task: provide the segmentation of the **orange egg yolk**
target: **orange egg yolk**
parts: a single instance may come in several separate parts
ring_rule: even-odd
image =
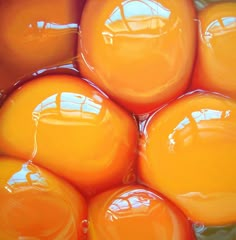
[[[0,110],[0,152],[10,156],[16,156],[27,160],[31,159],[36,163],[51,170],[60,176],[64,177],[72,182],[84,191],[92,194],[99,190],[114,186],[120,183],[128,183],[134,179],[133,169],[132,165],[137,153],[138,128],[136,122],[133,117],[112,102],[102,93],[77,77],[62,75],[52,75],[35,79],[25,84],[11,95],[6,100]]]
[[[235,163],[236,155],[235,149],[236,145],[236,102],[233,101],[220,95],[204,92],[194,92],[183,97],[175,101],[150,117],[144,129],[140,152],[138,167],[139,176],[145,184],[159,191],[168,197],[182,209],[193,221],[202,223],[208,225],[221,225],[236,222],[236,210],[235,206],[236,198],[236,188],[235,184],[236,178],[235,172],[236,162]]]
[[[184,0],[139,0],[141,1],[133,0],[105,0],[101,1],[93,0],[87,0],[82,15],[79,35],[78,54],[78,63],[82,75],[95,83],[125,108],[135,113],[140,114],[152,111],[167,101],[183,93],[188,85],[193,65],[195,54],[196,30],[194,5],[192,1]]]
[[[173,239],[178,240],[189,240],[193,239],[193,235],[191,226],[184,215],[172,204],[160,197],[155,193],[141,186],[128,186],[126,187],[122,187],[105,192],[95,197],[90,201],[89,210],[89,229],[88,240],[97,240],[104,239],[102,240],[134,239],[138,240],[149,239],[154,239],[169,240]]]
[[[221,93],[236,99],[236,83],[235,79],[236,73],[236,59],[235,55],[236,49],[236,2],[229,2],[215,3],[210,5],[199,13],[199,44],[197,60],[194,77],[193,86],[195,88],[200,88]]]
[[[1,201],[0,216],[0,239],[4,240],[23,239],[32,239],[53,240],[57,239],[80,240],[84,240],[85,236],[83,232],[82,224],[87,216],[87,211],[85,201],[80,193],[67,183],[43,169],[36,166],[31,163],[22,162],[14,158],[0,157],[0,174],[1,178],[0,185],[0,197]]]
[[[0,24],[1,33],[0,36],[0,74],[4,69],[8,69],[8,74],[4,76],[0,75],[0,89],[8,90],[16,83],[34,72],[57,65],[61,65],[71,63],[75,55],[77,38],[78,23],[81,15],[83,0],[37,0],[4,0],[0,2],[1,19]]]

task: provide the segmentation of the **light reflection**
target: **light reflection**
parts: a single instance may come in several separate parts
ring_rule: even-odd
[[[77,93],[64,92],[62,93],[55,94],[47,98],[37,105],[33,112],[33,117],[35,121],[45,121],[55,123],[61,123],[65,124],[67,121],[67,124],[74,123],[78,120],[85,120],[88,122],[89,119],[93,119],[101,113],[102,109],[102,103],[101,98],[95,98],[101,101],[101,103],[95,102],[94,99],[85,96]]]
[[[192,199],[199,199],[203,200],[205,199],[209,199],[209,195],[207,195],[201,192],[187,192],[189,193],[180,194],[176,197],[179,199],[187,199],[185,198],[189,199],[187,198]]]
[[[126,0],[116,7],[104,24],[108,30],[102,33],[106,44],[113,44],[114,39],[113,38],[118,36],[121,37],[123,36],[132,38],[154,38],[159,37],[167,32],[166,26],[171,14],[170,10],[166,8],[158,2],[151,0]]]
[[[15,166],[19,165],[19,168],[13,172],[10,178],[3,178],[5,192],[0,190],[0,196],[2,207],[0,210],[0,236],[7,236],[4,239],[53,239],[77,239],[78,237],[79,223],[77,218],[77,214],[73,207],[74,202],[70,198],[71,195],[63,194],[68,192],[66,190],[67,185],[61,185],[52,175],[44,174],[38,167],[29,161],[25,163],[13,162]],[[59,216],[57,222],[55,222],[55,216]],[[12,172],[10,164],[8,170]],[[47,211],[51,211],[52,215],[46,215],[51,213]],[[47,217],[47,221],[45,223],[45,217]],[[4,161],[3,163],[3,170],[4,168]]]
[[[17,193],[23,191],[25,191],[32,188],[36,190],[36,189],[42,191],[47,191],[49,190],[49,186],[45,178],[43,178],[41,174],[39,169],[37,167],[30,163],[23,163],[22,166],[21,170],[12,175],[10,179],[8,180],[6,185],[5,188],[8,192],[13,193]]]
[[[62,63],[59,65],[47,66],[47,68],[43,68],[38,70],[33,73],[32,72],[32,76],[37,77],[37,76],[42,74],[45,73],[52,71],[60,71],[61,69],[64,70],[70,70],[74,72],[78,72],[77,68],[76,70],[73,64],[71,63]]]
[[[236,31],[236,16],[229,16],[227,17],[221,18],[213,21],[208,25],[204,33],[204,36],[203,36],[205,40],[211,48],[211,44],[210,42],[212,38],[216,36],[220,36],[226,34],[231,33]]]
[[[106,213],[106,217],[111,221],[117,220],[123,218],[127,218],[137,216],[146,216],[150,215],[153,209],[152,210],[151,202],[156,200],[157,196],[154,194],[144,189],[138,189],[134,190],[131,190],[121,195],[111,203]]]
[[[60,24],[52,22],[38,21],[37,22],[31,23],[29,24],[27,29],[25,31],[25,36],[24,40],[27,41],[31,41],[36,39],[37,38],[44,40],[43,39],[43,38],[48,36],[49,35],[58,37],[60,35],[66,35],[70,33],[77,33],[78,29],[78,24],[76,23]]]
[[[60,30],[67,29],[71,29],[75,28],[75,29],[79,26],[75,23],[63,24],[52,23],[48,23],[44,21],[37,21],[35,25],[31,23],[30,25],[29,23],[29,28],[38,27],[36,28],[40,30],[43,29],[62,29]]]
[[[225,119],[229,117],[231,112],[230,110],[222,111],[211,109],[200,109],[202,110],[191,112],[191,116],[187,116],[181,121],[178,124],[168,136],[169,144],[169,149],[171,152],[174,151],[174,148],[176,144],[176,140],[175,137],[177,133],[180,133],[180,131],[188,127],[192,128],[193,132],[197,134],[201,132],[201,129],[204,129],[204,131],[211,128],[207,124],[206,127],[203,127],[203,124],[206,123],[211,120],[220,120]],[[188,136],[191,137],[193,136]]]

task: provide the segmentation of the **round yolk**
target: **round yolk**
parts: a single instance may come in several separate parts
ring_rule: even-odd
[[[149,112],[173,98],[179,95],[186,89],[191,72],[195,55],[195,39],[196,27],[194,21],[195,14],[192,1],[184,0],[113,0],[115,1],[107,0],[100,1],[94,0],[87,0],[82,15],[81,20],[78,50],[78,63],[82,75],[95,83],[124,107],[137,114]]]
[[[141,186],[129,186],[121,188],[108,191],[97,196],[92,199],[89,206],[89,223],[88,240],[111,240],[125,239],[129,240],[132,239],[141,240],[145,239],[178,240],[189,240],[194,239],[191,226],[185,216],[177,208],[167,201],[160,197],[155,193]]]
[[[82,190],[90,194],[120,183],[128,183],[134,179],[132,163],[136,155],[138,132],[138,128],[136,122],[133,117],[113,103],[103,94],[79,78],[63,75],[52,75],[39,78],[28,82],[17,90],[7,98],[0,110],[0,152],[10,156],[16,156],[27,160],[31,159],[36,163],[71,181]]]
[[[9,79],[0,76],[0,89],[7,89],[11,87],[24,76],[44,68],[59,64],[71,62],[75,55],[75,51],[77,39],[77,33],[78,23],[82,9],[82,0],[29,0],[23,0],[19,1],[15,0],[0,1],[1,22],[0,23],[1,32],[0,39],[0,68],[14,69],[14,76]]]
[[[68,184],[45,170],[39,168],[31,163],[23,163],[18,160],[12,158],[0,157],[0,174],[1,178],[0,185],[0,199],[1,204],[0,213],[0,239],[8,240],[23,239],[32,239],[53,240],[57,239],[80,240],[84,239],[84,235],[82,226],[87,214],[86,205],[82,195]]]
[[[234,98],[236,98],[236,58],[235,54],[236,50],[236,2],[230,2],[226,3],[216,3],[210,5],[199,13],[199,43],[198,54],[194,77],[193,86],[196,88],[202,88],[207,90],[216,91]]]
[[[182,208],[185,213],[194,221],[209,225],[218,225],[232,223],[236,222],[236,187],[235,183],[236,179],[235,171],[236,163],[236,102],[219,95],[205,92],[194,92],[179,99],[155,114],[147,121],[141,143],[140,157],[138,164],[138,169],[141,180],[147,185],[161,192]]]

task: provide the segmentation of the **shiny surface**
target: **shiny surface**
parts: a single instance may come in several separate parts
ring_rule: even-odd
[[[187,95],[174,102],[151,117],[146,124],[141,142],[140,156],[138,164],[138,170],[139,176],[144,183],[161,192],[171,199],[193,220],[208,225],[218,225],[232,223],[236,222],[236,187],[235,183],[236,179],[235,171],[236,163],[236,102],[219,95],[202,92],[196,92]]]
[[[0,27],[1,31],[0,40],[0,89],[6,89],[10,88],[18,81],[26,75],[30,74],[42,68],[49,67],[56,64],[63,64],[66,62],[71,62],[75,56],[76,45],[77,39],[78,23],[82,9],[82,0],[19,0],[0,0]],[[10,76],[1,74],[2,69],[7,69]]]
[[[51,170],[57,174],[71,181],[77,186],[88,194],[92,194],[103,189],[122,183],[128,183],[134,179],[132,168],[133,161],[136,155],[137,147],[138,130],[137,125],[132,116],[117,106],[97,90],[79,78],[63,75],[53,75],[39,78],[29,82],[14,92],[5,102],[0,110],[0,151],[10,156],[16,156],[27,160],[31,159],[36,163],[41,165]]]
[[[87,0],[82,14],[79,38],[78,55],[79,67],[83,76],[84,76],[95,83],[127,109],[136,113],[143,113],[151,111],[167,101],[179,95],[186,89],[191,72],[195,54],[195,43],[196,38],[195,34],[196,26],[193,19],[195,15],[192,1],[184,0],[123,0],[116,0],[112,1],[108,0],[99,1],[95,0]]]
[[[69,240],[80,240],[85,239],[82,227],[82,223],[87,216],[85,201],[79,193],[67,183],[48,172],[39,168],[31,163],[24,163],[15,159],[0,157],[0,239],[8,240],[25,239],[60,240],[64,239]]]
[[[217,3],[210,5],[199,13],[199,46],[197,62],[196,66],[193,86],[195,87],[202,88],[207,90],[216,91],[236,99],[236,54],[235,56],[236,48],[236,2],[232,2],[225,3]]]
[[[186,218],[177,208],[167,201],[158,196],[157,194],[141,186],[126,186],[128,187],[119,188],[108,191],[97,196],[92,199],[89,206],[89,231],[88,240],[129,240],[133,239],[138,240],[150,239],[171,240],[189,240],[193,239],[192,229]]]

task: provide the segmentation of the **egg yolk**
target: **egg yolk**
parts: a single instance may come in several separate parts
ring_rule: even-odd
[[[80,193],[67,183],[43,169],[41,169],[31,163],[24,163],[14,158],[0,157],[0,174],[1,178],[0,185],[0,200],[1,204],[0,213],[0,239],[8,240],[23,239],[32,239],[53,240],[57,239],[80,240],[84,240],[83,225],[84,220],[87,216],[87,208],[85,201]]]
[[[141,143],[140,155],[138,163],[138,171],[141,181],[145,184],[161,192],[169,198],[181,208],[193,221],[202,223],[208,225],[220,225],[236,222],[236,187],[235,183],[236,179],[235,171],[236,163],[236,102],[217,94],[205,92],[197,91],[180,98],[150,117],[144,128]]]
[[[135,158],[137,150],[138,128],[136,122],[133,117],[112,102],[102,93],[79,78],[67,75],[51,75],[35,79],[25,84],[7,98],[0,110],[0,152],[10,156],[16,156],[27,160],[31,160],[40,165],[71,181],[82,190],[89,194],[92,194],[103,189],[122,183],[128,183],[134,179],[133,169],[132,165]]]
[[[200,88],[212,91],[216,91],[236,99],[236,83],[235,79],[236,73],[236,58],[235,54],[236,50],[236,2],[215,3],[210,5],[199,13],[199,44],[197,60],[194,77],[193,87]]]
[[[96,84],[120,104],[127,109],[137,114],[140,114],[152,111],[159,106],[173,98],[183,93],[188,85],[193,65],[195,55],[196,27],[194,22],[195,14],[193,2],[186,0],[116,0],[112,1],[108,0],[99,1],[95,0],[87,0],[82,15],[79,35],[78,54],[78,64],[82,75]]]
[[[191,226],[185,216],[175,206],[152,191],[145,188],[145,187],[136,185],[138,186],[133,186],[121,187],[116,189],[110,190],[95,197],[90,201],[89,208],[89,223],[88,240],[112,240],[125,239],[129,240],[132,239],[141,240],[145,239],[178,240],[189,240],[194,239]]]
[[[0,38],[0,74],[1,72],[1,68],[6,69],[7,68],[15,74],[10,73],[10,79],[0,75],[0,89],[6,89],[11,88],[15,83],[28,75],[41,69],[48,68],[54,65],[71,62],[75,55],[75,52],[77,40],[77,32],[83,1],[79,0],[19,0],[0,0],[0,8],[1,16],[0,27],[1,31]]]

